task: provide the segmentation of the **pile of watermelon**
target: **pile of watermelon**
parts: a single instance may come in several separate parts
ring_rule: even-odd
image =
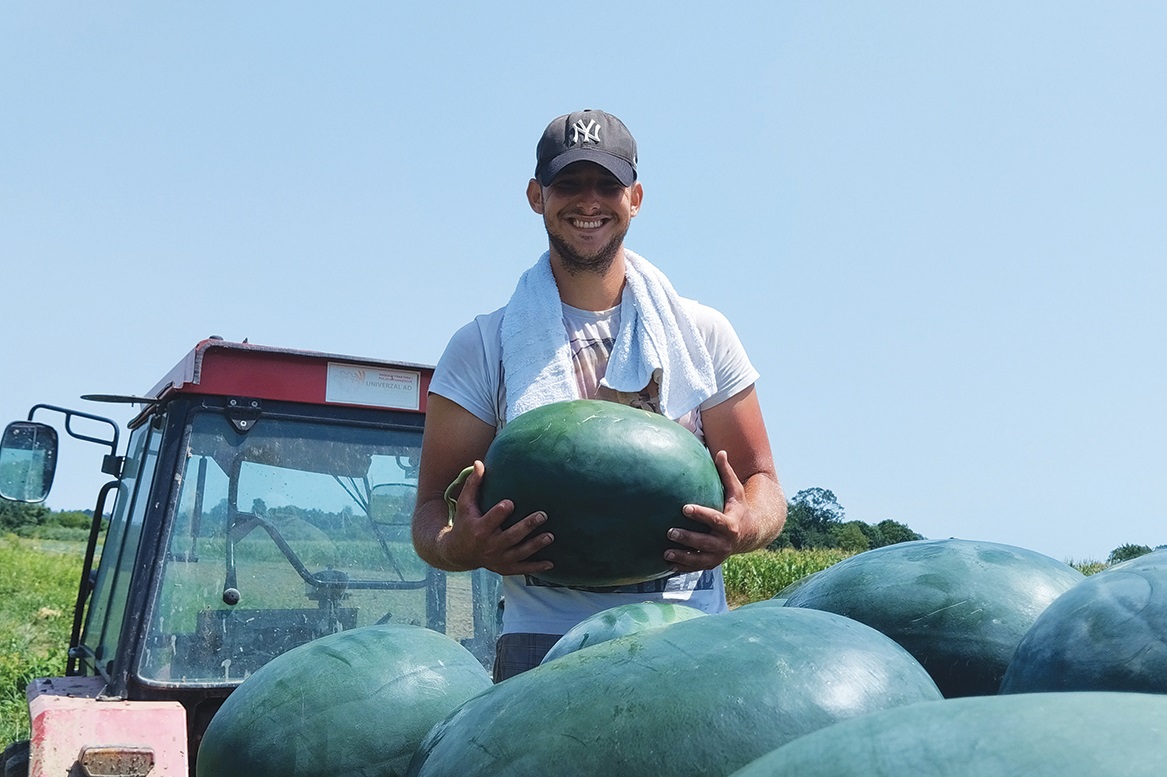
[[[901,543],[856,555],[803,580],[770,600],[709,616],[679,604],[641,603],[599,613],[563,637],[540,666],[497,684],[458,642],[417,626],[374,626],[331,635],[281,655],[244,681],[214,717],[197,753],[197,777],[508,777],[558,775],[798,777],[937,775],[985,776],[1167,775],[1167,550],[1086,577],[1072,567],[1032,551],[996,543],[951,539]],[[547,510],[557,580],[571,585],[600,585],[656,578],[670,570],[662,563],[664,527],[682,525],[681,506],[691,500],[719,504],[721,488],[705,451],[674,423],[611,403],[576,403],[526,414],[506,428],[488,454],[482,508],[505,496],[522,505],[515,513]]]
[[[924,540],[867,551],[820,572],[779,600],[709,616],[676,604],[625,605],[592,617],[564,637],[541,666],[496,685],[456,641],[417,626],[367,627],[318,640],[279,657],[246,680],[212,720],[197,757],[199,777],[347,775],[697,775],[1003,775],[1167,775],[1167,550],[1088,576],[1040,554],[1001,544],[960,540]]]

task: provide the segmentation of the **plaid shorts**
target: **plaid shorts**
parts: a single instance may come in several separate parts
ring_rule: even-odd
[[[493,678],[496,683],[537,666],[546,654],[559,639],[560,635],[529,633],[507,633],[499,637],[496,646],[496,655],[493,671]]]

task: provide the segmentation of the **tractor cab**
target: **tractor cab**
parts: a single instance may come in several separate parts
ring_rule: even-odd
[[[203,730],[229,691],[272,658],[318,637],[356,627],[389,622],[419,625],[451,636],[489,667],[498,630],[498,576],[484,570],[452,574],[429,567],[415,553],[410,538],[430,367],[265,347],[210,339],[202,342],[146,395],[134,398],[99,396],[100,401],[134,401],[145,407],[130,423],[124,452],[119,451],[117,423],[61,407],[36,406],[27,420],[9,425],[0,454],[0,495],[30,501],[43,501],[53,480],[57,443],[55,428],[34,420],[37,415],[63,413],[66,433],[110,447],[102,467],[113,477],[98,497],[82,579],[67,672],[71,698],[92,696],[94,714],[102,714],[102,702],[167,701],[183,705],[190,769]],[[52,705],[53,681],[29,689],[34,744],[38,741],[35,701],[43,693]],[[106,439],[73,431],[78,417],[113,427]],[[99,527],[105,514],[111,516],[103,536]],[[38,752],[29,759],[37,775]]]

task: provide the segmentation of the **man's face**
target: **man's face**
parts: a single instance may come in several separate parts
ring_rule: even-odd
[[[528,187],[528,196],[532,209],[543,216],[551,248],[570,273],[591,272],[602,273],[610,267],[622,245],[631,220],[637,213],[642,197],[642,188],[638,181],[629,187],[623,186],[617,178],[601,166],[590,162],[577,162],[568,166],[545,188],[532,179]]]

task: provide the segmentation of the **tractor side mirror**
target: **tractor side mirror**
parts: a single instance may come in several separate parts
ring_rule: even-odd
[[[410,483],[386,483],[374,486],[371,490],[368,511],[373,522],[381,525],[410,527],[412,520],[412,516],[417,497],[417,485]]]
[[[44,502],[51,488],[55,473],[58,447],[58,436],[54,428],[45,424],[29,421],[16,421],[7,425],[0,443],[0,497],[12,501],[31,503]]]

